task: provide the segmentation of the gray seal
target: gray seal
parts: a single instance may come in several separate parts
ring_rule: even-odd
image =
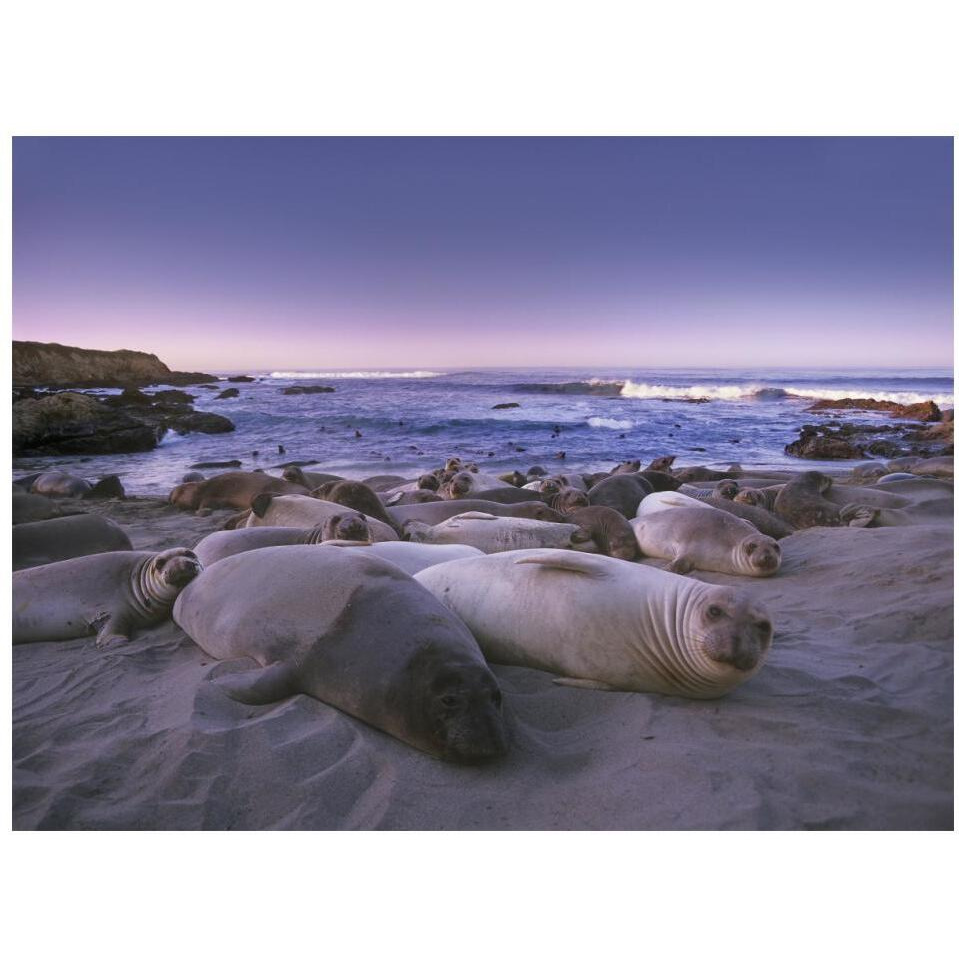
[[[267,704],[302,692],[337,708],[425,752],[449,761],[474,762],[502,756],[508,747],[499,688],[476,643],[464,623],[398,567],[359,548],[348,549],[282,546],[233,555],[213,565],[183,591],[174,608],[173,619],[208,655],[225,660],[251,657],[261,668],[252,672],[235,673],[215,681],[232,697],[248,704]]]
[[[132,550],[132,543],[124,530],[113,521],[95,514],[80,514],[20,524],[13,528],[13,568],[17,570],[92,554]]]

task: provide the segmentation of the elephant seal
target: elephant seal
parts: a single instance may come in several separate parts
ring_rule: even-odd
[[[546,504],[562,514],[567,515],[576,510],[589,507],[589,500],[586,492],[572,487],[563,487],[560,491],[550,498],[545,500]]]
[[[304,471],[301,467],[291,465],[283,468],[282,475],[284,480],[309,490],[313,489],[326,483],[343,479],[341,476],[334,474]]]
[[[515,487],[520,488],[524,486],[528,481],[526,475],[514,469],[512,472],[498,475],[498,479]]]
[[[506,486],[501,488],[491,489],[480,489],[470,494],[469,498],[476,499],[491,503],[510,504],[533,502],[542,502],[543,500],[539,493],[526,489]]]
[[[169,502],[180,509],[200,511],[228,508],[243,510],[251,507],[252,501],[259,494],[268,493],[279,495],[286,493],[307,493],[303,487],[259,472],[229,471],[197,483],[186,483],[176,486],[170,493]]]
[[[634,474],[646,481],[652,488],[654,492],[663,491],[670,491],[678,489],[681,483],[678,479],[666,472],[658,471],[648,469]]]
[[[436,544],[464,544],[473,546],[485,553],[492,553],[537,547],[596,551],[597,547],[590,533],[568,523],[553,523],[509,517],[497,517],[483,512],[472,512],[459,515],[434,526],[409,520],[404,528],[407,539],[412,542]]]
[[[360,482],[375,492],[385,492],[395,488],[399,484],[403,484],[407,482],[407,478],[394,474],[378,474],[365,478]],[[340,481],[348,481],[341,477]],[[331,479],[325,482],[332,482]]]
[[[670,475],[682,483],[701,482],[735,478],[740,475],[741,469],[731,469],[727,471],[718,471],[707,467],[695,466],[671,471]]]
[[[408,574],[413,575],[421,570],[437,564],[484,555],[480,549],[464,544],[430,544],[400,541],[376,543],[360,543],[341,540],[326,540],[322,545],[342,548],[355,547],[362,548],[364,552],[389,561]]]
[[[95,514],[85,513],[16,525],[13,530],[13,570],[21,569],[60,561],[76,557],[107,552],[129,551],[133,549],[130,539],[121,527],[110,520]]]
[[[641,468],[642,465],[640,460],[635,460],[622,462],[616,466],[611,470],[611,475],[629,474],[638,472]]]
[[[86,480],[66,472],[54,471],[39,474],[29,489],[29,492],[40,495],[54,497],[81,497],[94,487]]]
[[[432,491],[425,489],[417,489],[415,490],[397,491],[378,494],[385,506],[391,506],[410,505],[431,502],[445,502],[439,495]]]
[[[701,497],[690,496],[680,491],[668,491],[650,494],[641,502],[637,510],[637,518],[666,510],[689,507],[696,508],[713,508]]]
[[[513,504],[500,504],[477,499],[465,500],[446,500],[415,505],[391,507],[389,512],[400,526],[411,520],[433,525],[467,512],[483,512],[498,516],[531,519],[562,524],[567,518],[540,501],[532,501]]]
[[[605,506],[586,506],[570,511],[566,517],[569,522],[590,533],[600,552],[605,555],[628,561],[635,559],[638,551],[635,535],[628,521],[617,511]]]
[[[950,455],[927,458],[909,468],[909,471],[917,476],[950,479],[954,477],[954,457]]]
[[[776,499],[785,484],[780,484],[769,487],[741,489],[735,496],[733,501],[739,503],[765,509],[769,511],[773,511]]]
[[[78,557],[13,573],[13,644],[73,639],[95,634],[98,648],[116,640],[126,640],[136,630],[153,625],[167,618],[179,592],[201,572],[201,564],[190,549],[174,548],[157,553],[142,551],[110,552]]]
[[[499,688],[467,628],[425,589],[391,563],[358,548],[350,549],[280,546],[238,554],[219,561],[182,592],[174,607],[173,620],[209,655],[219,659],[253,658],[261,669],[214,680],[233,698],[249,704],[265,704],[303,692],[427,753],[449,761],[474,762],[502,756],[508,747]]]
[[[325,483],[311,492],[312,497],[347,507],[395,528],[394,520],[387,512],[382,502],[374,491],[364,483],[346,480]]]
[[[897,472],[893,473],[880,474],[876,481],[877,484],[883,484],[894,483],[903,480],[911,480],[916,478],[914,474],[903,472]]]
[[[653,491],[653,487],[636,473],[614,475],[599,482],[589,490],[588,496],[589,504],[606,506],[619,512],[627,519],[633,518],[641,501]]]
[[[50,498],[21,491],[20,488],[15,487],[12,499],[12,514],[11,518],[14,525],[39,521],[62,516],[82,514],[81,510],[66,509]]]
[[[198,483],[206,480],[206,475],[197,470],[190,470],[181,477],[180,484],[193,483]]]
[[[719,698],[755,674],[764,663],[774,632],[767,612],[739,589],[710,585],[645,566],[600,556],[544,549],[500,554],[435,566],[414,577],[464,620],[490,662],[531,667],[558,673],[561,684],[592,688],[658,693],[698,699]]]
[[[246,521],[246,527],[273,526],[307,528],[324,525],[328,520],[343,517],[336,522],[341,523],[349,516],[362,516],[357,511],[303,494],[291,494],[277,495],[270,493],[263,493],[254,498],[249,516]],[[364,517],[373,541],[397,540],[399,536],[393,526],[370,517]],[[344,535],[334,535],[329,538],[350,538]]]
[[[867,527],[876,517],[876,508],[851,504],[840,507],[826,499],[824,494],[834,484],[830,477],[817,471],[807,471],[790,480],[779,492],[774,503],[774,512],[799,530],[819,526],[831,527],[845,525],[856,527]]]
[[[262,526],[215,531],[200,540],[193,549],[204,568],[229,556],[252,550],[284,545],[316,545],[325,541],[347,542],[363,546],[370,542],[368,526],[364,518],[355,514],[339,513],[326,520],[323,524],[310,528]]]
[[[669,455],[656,458],[647,466],[647,471],[654,471],[666,473],[668,474],[672,465],[675,461],[677,457],[674,455]]]
[[[738,575],[765,577],[775,574],[781,565],[781,548],[775,540],[758,532],[752,523],[711,507],[701,509],[693,507],[660,510],[642,515],[631,522],[640,552],[646,556],[669,560],[668,571],[682,575],[696,569]]]
[[[518,492],[515,488],[493,476],[463,470],[458,472],[440,487],[438,491],[444,498],[454,499],[470,497],[479,492],[497,489],[506,489],[514,493]]]

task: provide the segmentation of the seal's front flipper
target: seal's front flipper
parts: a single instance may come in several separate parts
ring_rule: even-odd
[[[841,508],[839,514],[840,520],[850,527],[868,527],[877,517],[879,513],[878,509],[865,506],[851,504]]]
[[[608,570],[594,559],[588,558],[588,554],[562,550],[550,550],[549,554],[545,553],[523,557],[515,560],[516,565],[527,564],[542,566],[548,568],[583,574],[598,577],[606,576]]]
[[[97,636],[95,644],[97,649],[103,649],[121,643],[129,642],[130,637],[105,627]]]
[[[666,571],[682,575],[689,573],[695,568],[693,564],[687,557],[678,557],[665,567]]]
[[[554,684],[573,687],[577,688],[592,689],[607,691],[621,691],[616,687],[598,681],[568,677],[561,677],[553,680]]]
[[[295,694],[299,691],[294,681],[292,665],[286,663],[275,663],[260,669],[231,674],[213,680],[215,685],[223,689],[230,698],[249,705],[262,705],[284,699]]]
[[[129,641],[128,630],[125,622],[122,621],[122,617],[116,618],[110,612],[101,612],[90,623],[90,629],[97,634],[95,644],[97,649],[103,649],[111,645]]]

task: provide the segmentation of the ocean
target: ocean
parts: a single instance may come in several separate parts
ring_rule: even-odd
[[[492,473],[531,466],[596,471],[635,457],[646,463],[661,455],[676,454],[678,466],[702,464],[810,468],[811,462],[785,456],[783,446],[797,438],[800,425],[828,418],[805,412],[813,400],[867,397],[909,403],[931,400],[944,407],[953,407],[953,370],[947,367],[921,370],[809,370],[595,369],[401,370],[333,371],[311,370],[238,371],[257,377],[255,383],[223,384],[240,390],[236,399],[217,400],[215,392],[188,386],[197,409],[225,414],[236,424],[236,432],[216,435],[168,433],[154,452],[118,456],[62,457],[15,461],[15,476],[53,465],[92,479],[117,472],[130,494],[166,494],[194,462],[239,459],[244,469],[267,468],[290,461],[317,460],[314,469],[355,478],[387,472],[413,477],[442,463],[450,454],[466,457]],[[332,385],[333,393],[283,395],[282,389],[291,386]],[[842,411],[843,421],[889,423],[884,415]],[[508,409],[492,409],[503,402],[520,404]]]

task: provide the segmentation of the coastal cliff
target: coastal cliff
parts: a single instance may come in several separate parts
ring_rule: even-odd
[[[160,384],[181,385],[214,382],[219,378],[205,373],[171,371],[156,355],[130,350],[106,351],[27,341],[13,341],[13,386],[18,387],[42,386],[65,387],[140,387]]]

